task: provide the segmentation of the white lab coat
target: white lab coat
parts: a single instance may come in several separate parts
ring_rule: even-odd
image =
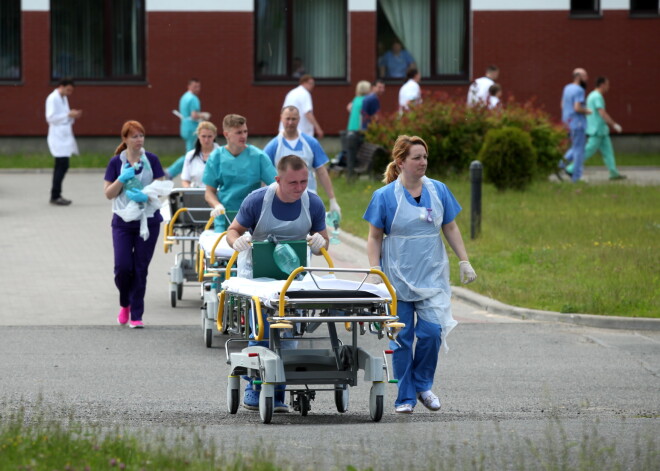
[[[46,99],[46,120],[49,125],[47,140],[50,151],[53,157],[69,157],[73,154],[79,153],[72,129],[75,119],[68,116],[70,109],[67,97],[61,95],[56,88]]]

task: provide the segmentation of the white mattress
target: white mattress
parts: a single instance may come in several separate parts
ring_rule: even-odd
[[[199,244],[203,249],[207,257],[210,256],[213,246],[221,233],[217,233],[212,230],[206,230],[199,236]],[[216,257],[224,258],[228,259],[233,255],[234,251],[228,244],[226,237],[223,237],[221,241],[216,248],[215,253]]]
[[[262,278],[250,279],[238,277],[233,277],[222,282],[222,288],[230,292],[250,296],[256,295],[266,306],[273,307],[270,303],[270,299],[275,299],[279,297],[279,293],[287,280],[275,280],[271,278]],[[322,277],[315,274],[316,285],[309,274],[301,281],[293,281],[287,291],[299,291],[312,290],[318,292],[319,289],[338,290],[356,290],[360,286],[360,282],[349,280],[338,279],[331,275]],[[368,292],[380,297],[390,299],[391,297],[384,284],[377,284],[363,283],[359,291]]]

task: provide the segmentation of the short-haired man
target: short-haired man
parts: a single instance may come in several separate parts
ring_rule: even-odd
[[[50,204],[64,206],[70,205],[72,201],[62,197],[62,182],[68,170],[71,155],[78,154],[78,147],[72,129],[75,120],[83,115],[81,110],[69,108],[68,97],[74,92],[74,84],[72,80],[64,79],[58,83],[57,88],[50,93],[46,100],[45,107],[45,116],[49,126],[47,139],[48,147],[55,161],[50,199]]]
[[[380,109],[380,102],[379,98],[385,91],[385,84],[382,79],[378,79],[372,84],[372,89],[370,94],[364,97],[361,110],[362,118],[362,129],[366,129],[373,118],[377,114]]]
[[[173,178],[180,174],[183,168],[186,153],[191,150],[194,149],[197,137],[195,133],[199,122],[210,119],[210,114],[206,112],[201,111],[201,103],[199,98],[199,94],[201,90],[201,81],[197,78],[192,78],[188,81],[187,90],[180,98],[178,111],[180,115],[180,135],[184,142],[185,146],[185,153],[166,169],[167,178]]]
[[[313,110],[313,105],[311,93],[315,86],[315,79],[310,75],[306,74],[299,78],[300,85],[287,93],[282,108],[289,106],[294,106],[300,111],[300,121],[299,128],[300,132],[304,133],[311,136],[316,136],[320,139],[324,138],[324,133],[315,116]],[[279,131],[281,132],[283,128],[280,122]]]
[[[402,45],[398,40],[392,41],[391,49],[381,56],[378,61],[379,73],[379,77],[390,78],[405,78],[408,71],[416,67],[415,59],[413,57]]]
[[[467,97],[467,106],[475,106],[479,105],[484,106],[488,105],[490,87],[495,84],[499,76],[499,68],[493,64],[487,67],[485,72],[485,76],[477,79],[470,85]]]
[[[598,77],[596,81],[596,88],[588,95],[586,103],[587,109],[591,112],[587,116],[586,134],[588,137],[584,153],[584,162],[594,155],[596,151],[600,151],[604,164],[609,169],[609,180],[619,180],[627,178],[620,174],[616,166],[615,157],[613,148],[610,137],[610,126],[618,133],[622,133],[622,127],[617,123],[613,119],[605,109],[605,104],[604,95],[609,91],[610,83],[606,77]],[[576,171],[570,165],[566,172]]]
[[[326,165],[330,161],[317,139],[299,131],[298,127],[300,116],[298,109],[294,106],[286,106],[281,111],[280,118],[283,128],[282,132],[267,144],[264,151],[270,158],[274,165],[277,165],[282,158],[288,155],[296,155],[302,158],[305,162],[309,171],[307,189],[312,192],[317,193],[317,184],[315,175],[324,188],[330,202],[330,211],[342,212],[336,200],[331,180]]]
[[[399,111],[400,113],[408,110],[411,104],[417,104],[421,102],[421,89],[418,82],[421,80],[421,74],[417,69],[413,68],[407,72],[407,82],[400,88],[399,95]]]
[[[328,238],[325,222],[325,209],[321,200],[317,195],[307,190],[308,169],[303,159],[297,156],[292,155],[283,157],[278,163],[276,182],[268,186],[254,191],[244,200],[236,217],[228,229],[227,238],[229,245],[239,252],[238,263],[240,272],[250,256],[251,241],[266,241],[270,235],[281,241],[307,239],[313,253],[319,254],[322,248],[328,248]],[[243,403],[247,409],[258,410],[259,392],[250,382],[245,391]],[[288,412],[288,406],[284,403],[285,392],[283,387],[276,387],[274,402],[274,412]],[[270,328],[266,327],[264,338],[268,338]],[[251,342],[251,345],[268,345],[262,342]]]
[[[275,181],[276,171],[269,157],[257,147],[247,144],[248,133],[247,120],[242,115],[230,114],[223,118],[223,133],[228,144],[213,151],[207,160],[202,181],[206,185],[205,198],[208,204],[212,207],[211,216],[215,218],[215,232],[222,232],[227,228],[225,210],[237,211],[245,197],[264,183],[268,185]]]
[[[586,138],[586,117],[590,112],[585,106],[585,90],[588,77],[586,70],[581,68],[575,68],[572,75],[573,81],[564,87],[561,100],[562,120],[570,132],[571,146],[564,156],[565,162],[572,162],[571,168],[566,168],[566,172],[571,176],[573,182],[579,181],[582,175]],[[561,169],[565,164],[563,161],[559,163]],[[560,173],[556,174],[561,178]]]

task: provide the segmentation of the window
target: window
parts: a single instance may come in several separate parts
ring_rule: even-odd
[[[21,29],[20,0],[3,0],[0,4],[0,80],[17,80],[21,78],[21,45],[20,41],[21,33]]]
[[[631,14],[635,15],[639,15],[650,16],[648,15],[656,16],[660,13],[659,2],[658,0],[631,0],[630,5],[630,10]]]
[[[411,59],[423,77],[439,80],[464,80],[468,78],[469,22],[469,0],[377,0],[378,74],[382,78],[400,79],[406,76],[406,69],[412,66]]]
[[[347,22],[347,9],[346,0],[256,0],[255,9],[255,33],[256,37],[255,58],[255,75],[258,80],[294,80],[305,74],[311,74],[317,81],[325,79],[343,80],[346,76]]]
[[[600,15],[600,4],[599,0],[571,0],[570,5],[570,14],[576,16],[580,16],[585,15],[589,16]]]
[[[144,0],[51,0],[51,75],[54,80],[65,77],[78,80],[101,81],[128,80],[144,80]]]

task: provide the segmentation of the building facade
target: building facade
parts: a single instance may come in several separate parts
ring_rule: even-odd
[[[520,101],[533,99],[559,120],[560,93],[575,67],[587,68],[592,83],[601,74],[612,81],[606,106],[627,133],[660,134],[656,110],[660,97],[660,19],[657,0],[139,0],[3,0],[0,4],[0,136],[45,136],[44,100],[61,77],[73,77],[77,86],[70,105],[84,110],[84,117],[74,127],[77,136],[115,136],[126,119],[141,120],[150,135],[178,135],[178,120],[172,113],[191,76],[202,80],[201,105],[218,125],[227,112],[245,115],[252,135],[271,135],[277,132],[278,114],[285,95],[305,72],[317,78],[313,95],[315,115],[328,135],[336,134],[347,125],[346,104],[353,98],[357,82],[384,76],[388,88],[382,98],[383,111],[395,111],[401,79],[384,67],[387,53],[397,41],[411,56],[422,75],[421,88],[464,98],[470,81],[480,76],[489,64],[498,65],[503,93]]]

